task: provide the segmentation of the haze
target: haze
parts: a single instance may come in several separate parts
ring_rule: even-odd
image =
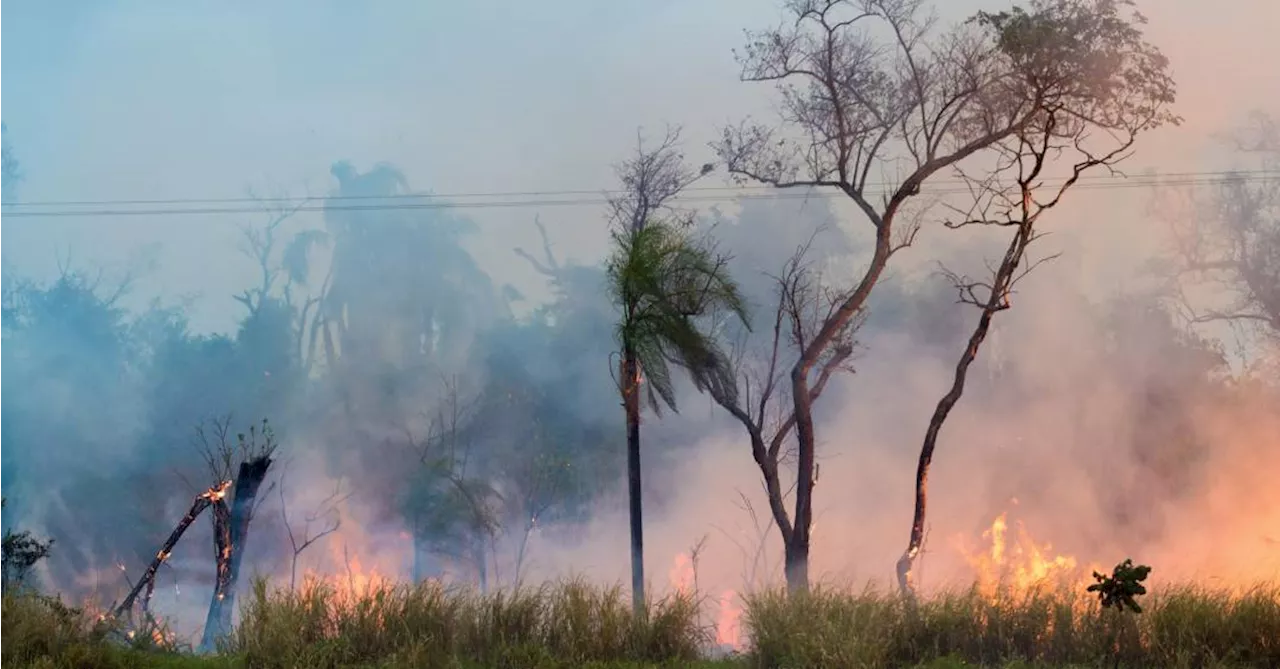
[[[184,210],[196,199],[327,196],[344,188],[332,171],[340,160],[367,176],[382,162],[398,168],[413,190],[437,193],[477,229],[461,242],[486,280],[484,311],[460,329],[457,358],[444,366],[475,390],[487,379],[474,364],[523,366],[556,407],[618,446],[573,534],[531,540],[530,572],[545,578],[575,570],[609,581],[626,577],[625,481],[620,472],[623,419],[610,377],[611,329],[578,332],[554,357],[528,338],[491,336],[488,328],[523,318],[561,296],[516,248],[542,259],[541,221],[559,262],[594,272],[609,252],[602,191],[618,187],[612,165],[631,155],[640,127],[651,137],[678,123],[690,165],[715,161],[708,144],[729,122],[770,114],[776,97],[768,85],[741,83],[733,54],[745,30],[771,27],[782,17],[778,0],[655,0],[620,2],[91,2],[11,2],[3,13],[3,121],[22,174],[15,201],[71,211],[77,201],[174,200]],[[1186,424],[1208,443],[1192,489],[1130,447],[1168,417],[1137,407],[1152,387],[1182,388],[1188,373],[1181,351],[1105,348],[1101,342],[1121,331],[1131,344],[1165,334],[1166,321],[1127,311],[1122,300],[1151,292],[1149,268],[1169,250],[1168,217],[1157,213],[1173,189],[1082,189],[1049,216],[1045,253],[1064,252],[1018,288],[1021,301],[1000,318],[981,364],[1010,365],[1022,394],[996,384],[962,400],[936,462],[933,560],[940,580],[965,568],[946,542],[976,535],[1015,496],[1029,530],[1088,561],[1110,561],[1131,548],[1170,572],[1218,577],[1280,574],[1280,561],[1260,538],[1280,522],[1280,498],[1257,465],[1280,463],[1280,412],[1273,389],[1230,411],[1190,389],[1174,406],[1199,408]],[[927,227],[919,244],[894,261],[882,312],[872,311],[856,368],[821,404],[823,460],[815,534],[815,574],[848,581],[888,580],[908,529],[914,460],[924,426],[974,317],[934,272],[940,259],[975,265],[997,248],[975,236]],[[22,524],[52,535],[73,558],[53,562],[46,576],[68,591],[106,590],[114,562],[144,556],[191,499],[176,471],[200,471],[187,425],[155,419],[157,391],[96,377],[78,368],[31,390],[30,378],[4,374],[5,418],[40,430],[5,433],[5,494]],[[232,297],[259,284],[259,267],[240,250],[242,227],[266,223],[265,213],[11,217],[5,212],[1,245],[5,280],[55,281],[66,268],[104,275],[102,292],[129,278],[121,304],[137,316],[154,304],[183,307],[190,335],[236,334],[246,308]],[[1220,140],[1260,111],[1280,118],[1279,3],[1269,0],[1142,0],[1149,39],[1170,57],[1183,124],[1144,135],[1123,170],[1129,174],[1208,174],[1249,165]],[[712,586],[739,589],[759,575],[744,563],[768,528],[756,470],[739,428],[707,399],[682,386],[680,414],[646,420],[649,575],[664,588],[675,556],[706,534],[710,545],[701,567]],[[270,399],[291,466],[287,491],[301,515],[342,481],[351,493],[337,542],[316,551],[337,560],[345,547],[382,572],[406,579],[415,568],[395,506],[397,474],[376,450],[411,421],[438,411],[443,393],[438,386],[402,392],[361,417],[360,438],[330,436],[342,420],[302,395]],[[753,276],[778,270],[797,244],[825,225],[822,255],[838,278],[856,271],[867,244],[865,224],[844,201],[778,199],[698,203],[703,215],[730,221],[718,229],[748,293],[766,302],[770,287]],[[112,545],[115,556],[76,550],[76,536],[59,536],[94,498],[67,492],[116,471],[128,483],[143,472],[167,486],[158,501],[136,496],[90,515],[121,528],[146,504],[152,526]],[[1275,342],[1220,327],[1196,330],[1226,350],[1235,367],[1275,354]],[[1122,546],[1094,531],[1094,520],[1111,512],[1159,519],[1151,533]],[[277,527],[264,520],[250,541],[256,570],[288,578]],[[1135,492],[1104,496],[1092,461],[1110,456]],[[159,604],[195,625],[208,595],[175,595]],[[965,0],[938,4],[948,22],[1007,3]],[[582,304],[607,314],[599,273],[587,273]],[[206,406],[207,416],[235,411],[237,427],[261,419],[243,397],[238,406]],[[207,528],[179,558],[206,571]],[[325,228],[324,213],[310,210],[290,219],[290,232]],[[739,491],[756,499],[760,530],[739,507]],[[523,432],[517,416],[495,431],[514,442]],[[308,290],[318,287],[329,261],[319,257]],[[719,169],[701,187],[731,184]],[[1248,514],[1232,512],[1251,489]]]

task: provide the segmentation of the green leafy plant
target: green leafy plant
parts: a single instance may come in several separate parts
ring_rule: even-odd
[[[1109,622],[1109,644],[1113,653],[1113,667],[1120,667],[1121,651],[1120,636],[1123,625],[1123,614],[1127,610],[1137,614],[1142,614],[1142,607],[1136,602],[1136,597],[1147,594],[1147,590],[1142,583],[1150,574],[1152,567],[1145,565],[1134,565],[1131,559],[1126,558],[1123,562],[1117,564],[1110,575],[1093,572],[1093,577],[1096,582],[1087,588],[1087,592],[1096,593],[1104,610],[1112,610],[1114,614]]]
[[[1143,612],[1135,597],[1147,594],[1147,589],[1141,584],[1151,572],[1151,567],[1146,565],[1134,565],[1131,559],[1126,559],[1115,567],[1111,575],[1093,572],[1093,577],[1097,582],[1087,588],[1088,592],[1097,593],[1101,605],[1105,608],[1114,608],[1122,612],[1127,609],[1139,614]]]
[[[41,560],[47,558],[53,543],[53,539],[39,540],[27,530],[16,532],[6,528],[3,534],[3,544],[0,548],[0,587],[7,589],[11,586],[22,586],[30,570]],[[0,508],[7,504],[7,499],[0,499]]]

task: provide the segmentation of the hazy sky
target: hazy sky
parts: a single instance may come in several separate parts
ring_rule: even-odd
[[[666,121],[684,124],[691,158],[700,163],[718,125],[769,109],[769,87],[739,83],[731,50],[741,44],[743,28],[765,28],[781,16],[779,0],[595,0],[460,2],[55,2],[11,0],[3,5],[3,118],[26,177],[20,192],[24,201],[240,197],[248,187],[320,195],[330,187],[329,165],[346,158],[362,170],[381,160],[401,166],[415,187],[442,193],[602,189],[614,183],[609,165],[628,153],[637,125],[658,128]],[[1151,38],[1171,57],[1181,90],[1179,110],[1188,122],[1142,144],[1132,167],[1171,172],[1216,168],[1204,157],[1207,133],[1226,129],[1252,108],[1280,109],[1280,49],[1272,33],[1280,18],[1277,0],[1144,0]],[[236,222],[255,223],[255,217],[175,217],[12,219],[3,223],[4,271],[49,276],[68,249],[76,266],[116,269],[150,259],[154,268],[136,284],[139,297],[202,295],[193,312],[195,327],[225,329],[240,310],[229,296],[251,280],[251,268],[235,251]],[[540,213],[563,252],[589,262],[600,257],[605,234],[598,207],[471,209],[483,231],[473,248],[498,281],[524,283],[536,276],[510,253],[513,246],[536,243],[532,217]],[[948,18],[1004,3],[964,0],[939,4]],[[1141,214],[1141,196],[1122,190],[1131,214]]]

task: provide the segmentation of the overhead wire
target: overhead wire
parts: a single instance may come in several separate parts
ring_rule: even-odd
[[[3,216],[20,218],[163,216],[202,216],[259,213],[269,204],[283,205],[295,212],[369,211],[597,206],[607,204],[609,195],[622,192],[617,190],[580,190],[453,193],[427,193],[376,195],[342,195],[311,197],[131,199],[111,200],[52,200],[4,203]],[[1280,171],[1262,170],[1151,173],[1129,177],[1086,175],[1078,180],[1072,190],[1117,190],[1137,188],[1157,189],[1184,186],[1197,187],[1280,179]],[[699,203],[744,200],[778,200],[844,198],[843,192],[812,187],[780,188],[768,185],[688,187],[685,193],[672,199],[672,203]],[[954,178],[935,179],[921,189],[922,196],[971,193],[966,180]],[[881,194],[897,184],[867,183],[866,191]],[[1054,186],[1054,179],[1045,179],[1043,185]],[[458,202],[465,198],[488,198]],[[1066,179],[1057,176],[1058,186]],[[502,200],[514,197],[524,199]],[[99,207],[82,209],[73,207]]]

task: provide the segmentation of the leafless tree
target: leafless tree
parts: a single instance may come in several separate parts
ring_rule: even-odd
[[[1168,217],[1174,240],[1178,264],[1174,283],[1178,306],[1191,323],[1225,322],[1260,326],[1274,336],[1280,337],[1280,129],[1273,118],[1261,113],[1254,113],[1248,125],[1227,139],[1238,155],[1254,159],[1254,169],[1233,172],[1221,180],[1208,198],[1200,197],[1192,188],[1182,192],[1181,206]],[[1229,296],[1226,304],[1208,308],[1189,288],[1189,283],[1218,289]]]
[[[218,640],[230,633],[238,576],[251,521],[257,509],[267,496],[258,494],[270,468],[278,444],[267,420],[263,420],[261,426],[251,426],[248,434],[238,433],[233,441],[230,437],[230,417],[211,420],[209,428],[204,425],[198,426],[196,443],[215,481],[232,481],[232,501],[229,507],[222,495],[211,501],[214,528],[216,571],[215,585],[200,647],[207,652],[213,650]]]
[[[776,277],[776,300],[764,348],[752,346],[752,339],[744,333],[736,343],[732,357],[737,386],[734,393],[724,393],[722,387],[713,386],[710,391],[712,398],[743,426],[750,441],[752,456],[760,470],[773,522],[781,534],[785,558],[794,557],[798,540],[796,519],[787,508],[788,498],[794,496],[794,487],[788,487],[783,478],[789,466],[794,467],[799,459],[791,439],[797,424],[795,405],[788,396],[793,387],[787,383],[787,373],[823,325],[841,305],[841,295],[823,287],[822,277],[806,260],[813,237],[804,246],[800,247]],[[852,371],[850,361],[855,349],[855,333],[862,319],[856,317],[846,322],[816,364],[820,370],[813,385],[807,389],[811,402],[821,396],[833,376],[839,371]]]
[[[296,590],[296,571],[300,555],[316,542],[337,531],[341,524],[341,518],[338,507],[351,495],[342,493],[340,481],[335,484],[333,492],[320,501],[304,518],[300,533],[296,535],[289,517],[285,493],[286,465],[280,475],[278,485],[282,518],[291,547],[290,582],[290,590]],[[319,528],[313,535],[312,530],[313,524],[319,524]]]
[[[743,124],[726,130],[716,148],[732,175],[782,188],[831,188],[849,197],[875,233],[874,251],[859,280],[841,294],[838,305],[810,338],[789,373],[798,449],[793,527],[786,557],[787,582],[793,590],[806,588],[816,462],[812,390],[822,377],[822,364],[852,319],[861,311],[893,255],[911,244],[919,227],[907,205],[937,173],[970,163],[999,158],[994,146],[1042,122],[1048,108],[1090,120],[1100,101],[1141,99],[1133,104],[1164,104],[1173,95],[1163,56],[1143,40],[1137,22],[1120,14],[1129,3],[1122,0],[1031,0],[1030,9],[978,16],[943,32],[934,16],[922,10],[920,0],[789,0],[790,21],[774,29],[752,34],[740,60],[745,81],[776,83],[782,96],[782,118],[779,126]],[[873,178],[887,180],[879,189]]]
[[[331,271],[320,286],[318,292],[304,296],[299,304],[295,302],[295,291],[308,285],[310,272],[309,254],[313,248],[328,243],[327,232],[317,229],[307,229],[288,234],[286,226],[298,213],[313,202],[312,198],[292,198],[282,191],[271,197],[259,197],[251,191],[251,197],[257,200],[267,220],[259,226],[245,225],[241,228],[242,237],[240,250],[256,264],[259,276],[258,284],[233,297],[248,310],[250,316],[258,314],[268,300],[278,300],[292,319],[296,354],[304,372],[312,369],[321,332],[325,327],[324,305],[331,279]]]

